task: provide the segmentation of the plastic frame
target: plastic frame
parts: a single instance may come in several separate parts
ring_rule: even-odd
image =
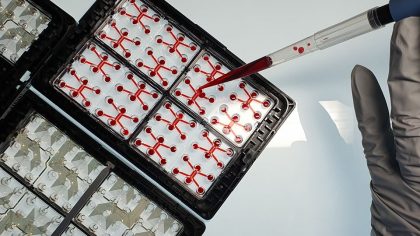
[[[72,140],[77,140],[77,144],[103,165],[107,166],[111,169],[105,176],[109,176],[111,171],[136,188],[144,195],[174,217],[183,224],[183,230],[181,234],[186,236],[193,235],[203,235],[206,226],[199,220],[175,203],[152,184],[136,173],[132,171],[128,171],[124,164],[110,154],[99,145],[91,145],[96,142],[82,132],[73,124],[38,97],[31,92],[27,92],[15,105],[11,112],[5,118],[0,121],[1,130],[0,137],[0,150],[3,151],[14,136],[16,131],[20,130],[31,115],[36,113],[42,116],[70,138]],[[59,206],[53,203],[41,194],[37,194],[37,189],[31,186],[22,178],[16,175],[13,175],[11,170],[4,167],[3,168],[17,179],[20,183],[28,188],[33,193],[42,199],[51,206],[56,211],[64,216],[77,213],[71,211],[67,213],[62,210]],[[82,196],[78,203],[73,207],[75,208],[82,203],[81,208],[91,197]],[[73,223],[74,226],[88,235],[92,235],[87,228]],[[95,183],[96,179],[92,184],[95,192],[103,182]],[[67,226],[74,221],[69,221]]]
[[[75,103],[67,99],[63,99],[63,94],[54,89],[52,82],[65,68],[67,64],[71,62],[77,51],[84,47],[85,43],[95,37],[94,33],[110,15],[116,3],[112,0],[102,0],[96,2],[81,20],[79,29],[66,46],[60,49],[60,54],[53,55],[54,59],[49,62],[36,76],[33,83],[35,87],[55,103],[61,107],[73,117],[77,117],[79,121],[91,130],[103,140],[125,156],[129,160],[162,185],[205,219],[211,219],[248,170],[294,108],[296,104],[293,100],[263,77],[257,74],[245,79],[246,83],[266,94],[274,102],[271,110],[261,122],[247,142],[239,147],[218,132],[202,118],[181,102],[170,95],[180,82],[181,74],[176,82],[167,90],[161,89],[157,83],[129,64],[125,63],[128,68],[132,68],[136,75],[152,84],[164,97],[154,109],[146,116],[145,120],[150,120],[159,108],[167,99],[172,103],[181,108],[190,116],[213,133],[224,142],[235,148],[236,157],[230,163],[209,192],[203,198],[197,198],[194,194],[182,187],[173,179],[163,173],[155,163],[150,162],[144,154],[133,149],[130,145],[135,142],[134,138],[143,130],[144,124],[139,127],[131,139],[125,140],[120,137],[110,134],[106,127],[81,110]],[[190,38],[194,40],[197,44],[230,68],[234,68],[245,64],[222,44],[167,3],[163,1],[153,1],[145,0],[144,2],[160,14],[165,16],[169,22],[181,30]],[[95,39],[95,43],[109,50],[109,54],[121,61],[125,62],[124,57],[112,51],[110,47]],[[187,66],[191,66],[199,58],[198,54]]]
[[[0,99],[2,102],[0,105],[0,116],[24,88],[28,83],[29,77],[22,78],[27,73],[35,74],[38,68],[48,61],[50,56],[63,41],[73,31],[76,24],[75,20],[69,15],[54,4],[49,0],[25,0],[34,5],[41,11],[49,17],[50,21],[47,28],[40,34],[38,39],[34,41],[29,49],[13,64],[11,62],[0,56],[0,85],[2,88],[0,95]]]

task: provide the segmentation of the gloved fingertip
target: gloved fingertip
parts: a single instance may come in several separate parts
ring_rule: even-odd
[[[353,70],[352,72],[351,89],[352,87],[353,98],[356,100],[360,100],[362,97],[367,96],[373,91],[371,90],[376,90],[378,85],[375,75],[368,69],[365,67],[360,65],[356,65]]]

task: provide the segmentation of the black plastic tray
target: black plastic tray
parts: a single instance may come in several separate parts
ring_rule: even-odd
[[[226,168],[224,173],[209,193],[203,198],[199,199],[161,171],[157,166],[152,163],[143,155],[130,147],[130,140],[126,141],[112,134],[104,127],[83,111],[73,102],[64,98],[62,94],[54,89],[51,81],[56,78],[75,55],[78,50],[84,46],[87,41],[93,39],[95,43],[108,47],[95,39],[93,34],[102,23],[111,14],[116,3],[111,0],[98,0],[82,19],[76,32],[60,50],[60,53],[54,54],[52,58],[34,78],[33,83],[35,87],[55,103],[83,124],[105,142],[122,154],[139,168],[167,189],[205,219],[212,218],[248,170],[295,107],[295,102],[289,97],[263,77],[258,74],[244,80],[254,87],[268,95],[275,102],[275,106],[261,123],[248,141],[243,147],[234,149],[239,154],[233,162]],[[168,18],[170,22],[199,43],[201,47],[210,52],[231,69],[245,64],[222,44],[167,3],[163,1],[153,1],[145,0],[144,2],[150,6],[156,11]],[[189,115],[209,129],[215,131],[211,126],[205,124],[202,118],[192,112],[189,108],[170,96],[169,91],[159,90],[165,97],[183,109]],[[123,62],[122,57],[108,50],[111,55]],[[220,134],[219,138],[227,143],[232,143]],[[152,84],[145,76],[139,73],[140,77]],[[137,133],[141,130],[139,126]]]
[[[98,144],[87,135],[79,130],[80,129],[31,92],[27,92],[15,105],[9,114],[4,119],[0,121],[1,130],[0,135],[0,152],[4,150],[19,129],[23,128],[23,124],[32,114],[36,113],[42,116],[64,133],[72,140],[82,147],[87,152],[104,165],[112,166],[111,171],[119,176],[127,182],[141,191],[141,193],[156,203],[163,209],[173,216],[183,224],[183,231],[182,235],[203,235],[206,226],[199,220],[189,213],[183,208],[176,204],[169,198],[148,181],[136,173],[127,170],[126,166]],[[40,194],[37,194],[37,190],[29,185],[23,179],[18,176],[13,175],[13,172],[4,167],[12,176],[14,176],[34,193],[52,206],[58,212],[64,216],[72,219],[78,212],[73,212],[65,213],[61,208],[54,204],[47,198]],[[80,206],[84,206],[90,197],[83,196],[74,207]],[[95,192],[99,187],[102,182],[96,183],[94,181],[91,186]],[[74,224],[90,236],[90,232],[81,226]],[[60,230],[67,228],[66,225],[60,225]],[[62,230],[59,234],[57,229],[54,235],[61,235]]]
[[[54,4],[49,0],[25,0],[36,6],[51,19],[48,26],[40,35],[38,39],[34,41],[32,45],[27,52],[26,52],[13,64],[0,56],[0,86],[2,89],[0,93],[0,116],[24,88],[28,81],[21,81],[22,76],[29,72],[33,75],[41,65],[45,64],[48,60],[53,52],[55,52],[57,47],[60,46],[64,39],[68,37],[74,29],[76,25],[76,21],[68,14]]]

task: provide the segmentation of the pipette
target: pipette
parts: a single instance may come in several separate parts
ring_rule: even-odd
[[[330,27],[302,40],[248,64],[242,66],[200,87],[200,91],[206,88],[211,87],[216,85],[245,77],[274,66],[300,57],[316,51],[325,49],[349,40],[356,37],[379,29],[390,23],[398,21],[411,16],[420,16],[420,0],[391,0],[388,4],[381,7],[374,8],[340,23]]]

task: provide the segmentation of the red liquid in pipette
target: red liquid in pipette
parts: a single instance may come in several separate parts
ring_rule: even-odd
[[[233,70],[217,79],[214,80],[200,87],[198,90],[201,91],[206,88],[238,79],[254,74],[258,72],[266,69],[272,66],[273,63],[271,58],[267,56],[265,56],[255,61],[245,65]]]

